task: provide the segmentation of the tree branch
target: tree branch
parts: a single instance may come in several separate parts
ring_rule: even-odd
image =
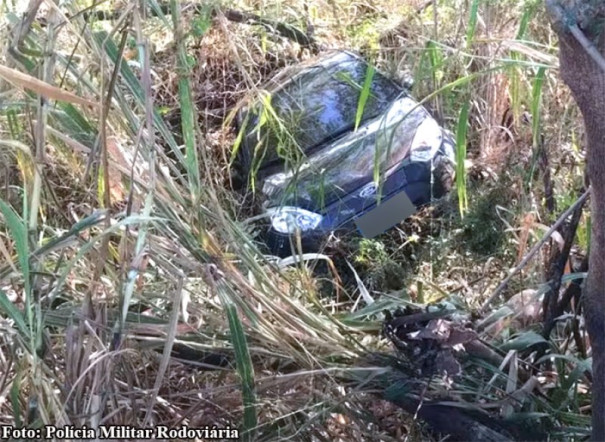
[[[317,43],[314,38],[293,25],[264,17],[254,13],[241,11],[233,9],[222,9],[217,7],[210,10],[213,17],[221,13],[230,21],[237,23],[262,26],[269,31],[295,42],[304,47],[308,47],[313,49],[317,49]],[[123,11],[119,10],[110,11],[94,10],[88,10],[81,13],[85,20],[111,21],[118,19]],[[183,3],[183,12],[192,8],[195,14],[203,12],[199,4],[189,3]],[[160,3],[159,11],[164,14],[170,14],[170,9],[168,4],[164,3]],[[153,8],[150,12],[152,16],[158,16],[159,12]],[[67,18],[72,19],[79,14]]]
[[[485,302],[480,309],[479,313],[484,314],[494,300],[507,285],[515,274],[522,269],[539,250],[554,232],[554,231],[560,227],[567,218],[570,215],[575,211],[577,207],[583,205],[590,192],[590,187],[566,210],[546,233],[541,240],[532,247],[532,248],[522,260],[509,274],[495,290],[489,298]]]

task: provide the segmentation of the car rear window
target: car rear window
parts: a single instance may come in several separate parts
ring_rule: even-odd
[[[349,53],[338,53],[302,71],[273,88],[274,92],[270,94],[270,104],[258,105],[248,117],[247,131],[244,148],[249,150],[250,159],[254,156],[258,167],[262,168],[281,163],[287,158],[297,158],[302,153],[309,154],[317,147],[338,137],[354,129],[358,106],[366,77],[371,74],[367,63]],[[378,72],[374,71],[370,88],[370,93],[364,106],[361,123],[377,117],[385,112],[391,103],[402,93],[402,89],[395,83]]]

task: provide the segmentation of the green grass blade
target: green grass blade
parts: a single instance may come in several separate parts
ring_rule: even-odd
[[[534,150],[539,146],[540,128],[540,113],[542,89],[545,76],[545,67],[539,67],[536,77],[533,84],[532,93],[531,113],[532,117],[532,139]]]
[[[530,108],[532,120],[532,157],[531,166],[526,178],[526,186],[531,186],[532,179],[536,166],[538,157],[538,153],[541,143],[541,127],[540,114],[542,89],[545,75],[545,67],[540,67],[533,82],[532,91],[532,99]]]
[[[478,16],[478,11],[480,0],[473,0],[471,7],[466,37],[466,47],[468,48],[472,42],[475,34]]]
[[[525,35],[527,31],[529,23],[534,13],[539,2],[535,1],[526,5],[522,16],[520,22],[518,30],[516,37],[517,40],[521,40],[525,38]]]
[[[510,83],[509,90],[512,110],[515,122],[519,121],[521,113],[521,107],[522,103],[521,100],[521,85],[519,69],[518,67],[514,65],[510,67],[508,75]],[[519,54],[516,52],[512,52],[510,55],[511,59],[515,60],[515,61],[519,60]]]
[[[456,186],[458,195],[460,216],[463,217],[468,207],[466,183],[466,172],[465,167],[467,135],[467,128],[469,109],[470,105],[468,100],[463,106],[459,116],[457,128],[456,143]]]
[[[254,433],[257,426],[256,403],[254,383],[254,371],[245,334],[235,305],[228,295],[226,286],[223,281],[219,281],[216,287],[220,298],[228,318],[231,340],[234,350],[237,367],[237,371],[241,380],[242,395],[244,407],[244,412],[242,434],[243,440],[254,440]]]
[[[249,119],[249,114],[246,114],[242,123],[242,125],[238,133],[234,142],[231,150],[231,154],[229,162],[229,167],[231,167],[237,158],[241,144],[244,138]]]
[[[503,344],[498,347],[504,351],[512,350],[516,350],[523,351],[536,344],[547,343],[546,339],[539,334],[531,330],[529,330],[520,334],[511,340],[509,340]]]
[[[355,131],[357,130],[361,122],[364,110],[368,99],[370,95],[372,82],[375,73],[375,69],[372,65],[368,65],[364,81],[360,95],[358,103],[355,121]]]
[[[159,17],[166,28],[169,28],[170,26],[169,20],[166,17],[163,10],[161,5],[156,1],[158,0],[148,0],[148,2],[151,8],[154,12],[157,17]]]
[[[442,76],[443,58],[442,52],[435,42],[431,40],[427,43],[427,47],[429,56],[429,60],[431,68],[431,75],[434,87],[437,87],[438,83]]]
[[[522,86],[519,67],[513,64],[509,70],[509,77],[510,85],[509,87],[511,103],[511,108],[513,113],[514,121],[518,122],[520,119],[522,102],[525,95]],[[527,31],[529,23],[534,13],[536,5],[536,2],[525,7],[516,36],[516,40],[523,40]],[[514,62],[518,62],[521,60],[520,55],[517,51],[511,51],[510,57]]]
[[[185,165],[187,172],[189,181],[190,191],[195,201],[199,199],[200,187],[199,161],[196,147],[195,126],[196,119],[190,82],[191,68],[191,63],[187,55],[184,37],[182,30],[182,23],[180,2],[177,0],[171,0],[170,4],[171,6],[174,30],[174,34],[177,47],[177,70],[179,74],[178,83],[178,90],[181,109],[181,120],[182,132],[186,150]]]
[[[4,311],[8,318],[12,320],[16,325],[20,332],[22,333],[23,337],[27,337],[29,333],[29,329],[21,311],[15,307],[15,306],[8,298],[5,292],[0,291],[0,310]]]
[[[24,222],[13,209],[2,200],[0,200],[0,211],[3,215],[7,226],[14,240],[19,262],[24,280],[24,288],[28,302],[30,299],[31,287],[29,257],[29,249],[27,235],[27,229]]]
[[[0,200],[0,211],[3,215],[7,226],[14,240],[16,251],[24,282],[25,311],[27,316],[26,335],[30,344],[32,349],[38,349],[41,344],[41,334],[39,304],[33,303],[31,277],[31,272],[29,256],[29,244],[26,224],[11,207],[7,205],[4,201]],[[34,307],[37,311],[38,327],[34,327]],[[19,324],[20,329],[24,324]],[[16,312],[11,311],[12,315]]]
[[[18,370],[12,384],[10,391],[10,399],[13,410],[13,415],[16,428],[22,428],[21,411],[20,397],[21,389],[21,374]]]
[[[58,121],[65,134],[70,134],[78,141],[90,147],[95,141],[97,134],[97,130],[89,122],[78,109],[69,103],[57,103],[57,107],[50,110],[50,116],[53,121]]]

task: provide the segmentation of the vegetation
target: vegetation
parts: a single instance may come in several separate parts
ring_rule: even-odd
[[[0,425],[97,427],[103,425],[237,428],[245,440],[436,440],[452,430],[439,425],[442,409],[494,431],[531,439],[581,440],[590,434],[592,380],[589,344],[581,315],[580,285],[585,277],[590,236],[590,210],[580,205],[538,249],[536,245],[557,219],[584,191],[585,145],[581,116],[558,72],[556,35],[548,24],[542,2],[534,0],[372,1],[181,2],[177,0],[26,2],[6,0],[1,6],[2,57],[0,64]],[[356,50],[401,83],[413,79],[412,92],[444,126],[457,133],[457,190],[371,242],[353,235],[330,238],[318,257],[289,265],[263,253],[252,196],[235,191],[232,161],[242,136],[233,129],[235,110],[254,99],[268,100],[262,84],[279,71],[333,48]],[[381,332],[391,316],[424,313],[428,305],[456,309],[463,319],[452,319],[448,330],[474,330],[478,339],[465,339],[460,374],[441,377],[438,367],[418,365],[398,347],[403,337]],[[470,353],[475,340],[490,349],[491,360]],[[439,341],[427,354],[444,355],[448,342]],[[498,287],[514,267],[520,268],[505,286]]]

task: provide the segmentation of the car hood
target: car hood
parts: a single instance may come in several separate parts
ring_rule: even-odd
[[[298,168],[271,175],[264,179],[262,190],[267,200],[266,207],[281,206],[296,206],[319,212],[329,205],[362,187],[372,183],[380,185],[396,170],[410,162],[420,162],[431,161],[441,148],[444,135],[441,128],[422,106],[408,96],[403,96],[393,102],[383,115],[368,122],[357,131],[352,131],[327,145],[305,159]],[[453,152],[444,152],[448,157],[453,156]],[[375,192],[377,199],[381,192]]]

